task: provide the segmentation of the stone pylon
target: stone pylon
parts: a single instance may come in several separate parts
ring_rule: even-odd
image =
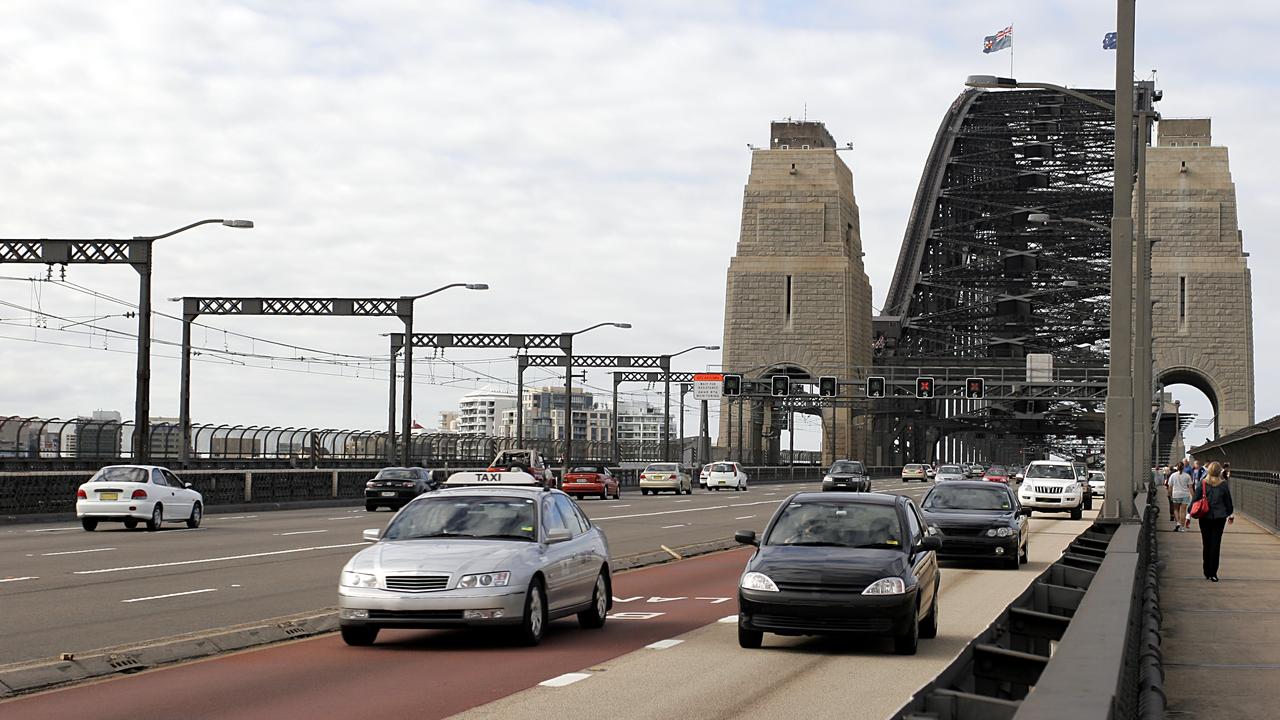
[[[1218,437],[1254,423],[1254,384],[1251,279],[1238,225],[1235,188],[1231,177],[1227,147],[1211,145],[1210,119],[1161,119],[1158,144],[1147,152],[1147,236],[1153,241],[1152,282],[1155,377],[1163,386],[1184,383],[1202,390],[1214,406]]]
[[[820,122],[772,122],[770,148],[754,150],[743,202],[740,237],[728,270],[723,348],[724,370],[753,380],[784,373],[803,379],[831,375],[847,380],[864,377],[871,362],[871,288],[863,266],[858,207],[854,195],[852,174],[836,151],[836,142]],[[739,432],[743,436],[742,462],[769,462],[777,457],[780,415],[766,400],[747,407],[739,419],[737,410],[722,402],[719,446],[737,448]],[[823,410],[824,459],[829,462],[833,456],[861,459],[866,450],[865,423],[852,408]],[[851,387],[841,392],[851,396]]]

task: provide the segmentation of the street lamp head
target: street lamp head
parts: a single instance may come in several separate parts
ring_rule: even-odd
[[[488,290],[490,285],[483,283],[470,283],[466,284],[466,288],[470,290]]]
[[[232,219],[222,220],[221,224],[228,227],[235,228],[253,228],[254,224],[252,220]]]
[[[1000,77],[992,75],[971,75],[966,78],[965,85],[969,87],[991,89],[1012,89],[1018,87],[1017,79]]]
[[[629,329],[633,326],[629,323],[612,323],[612,325],[618,328],[625,329]]]
[[[721,348],[720,346],[716,345],[706,345],[708,346],[703,346],[703,349],[711,351],[720,350]]]

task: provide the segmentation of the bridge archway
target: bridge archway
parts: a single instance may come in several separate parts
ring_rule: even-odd
[[[1220,385],[1212,376],[1192,367],[1180,366],[1161,371],[1157,377],[1157,383],[1176,405],[1165,404],[1160,425],[1160,436],[1157,442],[1157,463],[1165,463],[1181,459],[1181,454],[1206,441],[1221,436],[1220,410],[1223,406]],[[1203,420],[1211,420],[1211,424],[1206,429]],[[1172,412],[1173,418],[1164,417]]]

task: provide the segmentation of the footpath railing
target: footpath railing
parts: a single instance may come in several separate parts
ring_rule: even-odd
[[[965,647],[956,660],[891,717],[906,720],[1153,720],[1164,718],[1164,684],[1161,663],[1155,522],[1159,515],[1152,492],[1137,496],[1142,523],[1114,524],[1096,523],[1072,542],[1059,560],[1049,567],[981,634]]]
[[[1240,470],[1233,469],[1229,482],[1235,509],[1274,533],[1280,533],[1280,471]]]

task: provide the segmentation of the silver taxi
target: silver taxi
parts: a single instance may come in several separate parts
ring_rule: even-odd
[[[357,646],[373,644],[381,628],[443,628],[465,626],[512,626],[522,644],[535,645],[542,640],[548,621],[576,614],[582,628],[602,628],[612,601],[607,539],[568,495],[558,490],[544,488],[529,473],[519,472],[456,472],[436,491],[414,499],[396,514],[384,531],[364,530],[365,539],[377,542],[353,556],[341,572],[339,590],[340,629],[344,642]]]

